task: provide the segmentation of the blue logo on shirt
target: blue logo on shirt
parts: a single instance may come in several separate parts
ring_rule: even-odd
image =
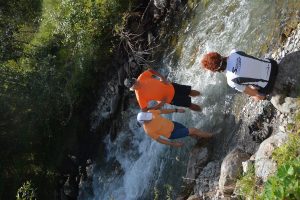
[[[241,67],[241,59],[239,56],[236,61],[236,63],[235,67],[232,68],[232,73],[235,73],[236,75],[237,70],[238,72]]]

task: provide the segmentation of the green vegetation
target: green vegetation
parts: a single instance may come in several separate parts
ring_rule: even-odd
[[[258,181],[255,175],[255,170],[254,165],[252,165],[246,174],[245,174],[237,181],[236,186],[236,193],[239,195],[244,196],[252,200],[258,199],[259,197],[259,192],[257,192],[261,189],[258,186],[257,181]]]
[[[267,200],[273,200],[290,199],[288,200],[300,199],[300,158],[298,157],[297,159],[291,160],[286,163],[285,163],[278,168],[276,175],[270,177],[267,181],[264,186],[264,190],[262,194],[262,199]]]
[[[287,199],[291,200],[296,199],[300,199],[300,142],[299,144],[300,136],[299,137],[300,129],[300,112],[295,117],[295,123],[292,125],[290,125],[290,129],[293,133],[289,135],[288,141],[283,145],[273,151],[272,155],[272,159],[277,162],[278,167],[277,171],[274,176],[269,177],[264,185],[260,184],[259,181],[255,175],[255,171],[254,167],[252,168],[244,175],[237,181],[237,194],[242,198],[243,196],[248,198],[252,200],[257,200],[261,199],[266,200]]]
[[[17,190],[21,191],[28,190],[33,197],[28,199],[54,199],[53,193],[58,176],[58,169],[64,155],[68,153],[79,139],[79,135],[86,131],[87,121],[88,116],[82,116],[79,111],[83,109],[91,102],[91,97],[103,72],[107,69],[111,61],[115,45],[118,39],[113,33],[115,26],[126,12],[130,11],[131,7],[137,3],[133,0],[83,0],[79,1],[67,0],[10,0],[1,2],[0,9],[0,89],[0,143],[1,147],[0,154],[1,158],[0,171],[0,199],[12,199],[16,196]],[[29,198],[22,196],[18,191],[19,199]],[[33,184],[37,189],[31,189]]]
[[[34,187],[33,187],[31,182],[29,181],[26,182],[18,189],[16,197],[17,200],[34,200],[38,199],[36,197],[36,193]]]
[[[167,184],[162,187],[165,188],[160,191],[159,190],[157,187],[154,187],[153,195],[154,195],[153,199],[156,200],[163,199],[167,200],[171,200],[175,198],[173,188],[171,185]]]

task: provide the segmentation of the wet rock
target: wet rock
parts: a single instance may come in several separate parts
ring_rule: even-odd
[[[204,199],[212,199],[212,198],[214,195],[214,193],[209,192],[211,191],[215,191],[218,187],[218,179],[219,181],[221,163],[218,161],[214,161],[210,162],[205,166],[196,180],[196,185],[194,188],[194,194]]]
[[[113,117],[115,115],[117,111],[120,104],[121,96],[119,93],[116,93],[115,96],[112,97],[110,107],[110,113]]]
[[[90,158],[86,162],[86,166],[84,170],[82,167],[82,171],[80,174],[80,180],[78,186],[79,184],[80,191],[78,197],[78,199],[89,199],[94,198],[93,185],[93,178],[94,168],[95,166]]]
[[[236,180],[240,174],[242,169],[242,162],[248,160],[251,156],[236,148],[230,152],[224,159],[221,166],[221,173],[219,181],[219,188],[221,192],[224,196],[229,195],[229,196],[233,193],[235,186]]]
[[[197,175],[199,175],[200,171],[201,168],[206,164],[209,157],[209,153],[208,148],[204,147],[197,147],[199,148],[195,148],[190,152],[189,157],[189,159],[187,169],[186,177],[185,181],[189,184],[193,182],[196,178]]]
[[[255,156],[255,172],[256,176],[262,178],[263,181],[266,181],[269,176],[270,175],[276,171],[276,163],[271,158],[272,153],[274,149],[282,145],[287,139],[287,134],[283,132],[278,132],[278,133],[272,136],[263,142],[261,144]]]
[[[125,75],[125,71],[123,67],[121,67],[118,71],[118,85],[120,86],[124,86]]]
[[[110,121],[110,128],[109,132],[110,140],[113,141],[116,139],[118,131],[118,128],[119,124],[117,120],[112,120],[114,121]]]
[[[265,106],[262,113],[256,117],[254,121],[248,126],[249,130],[249,134],[251,135],[253,140],[260,143],[271,135],[273,130],[272,124],[269,123],[274,115],[274,110],[272,106],[268,105],[266,106]]]
[[[73,176],[69,176],[64,184],[63,189],[64,194],[68,197],[72,199],[76,199],[78,194],[78,183],[74,177]]]

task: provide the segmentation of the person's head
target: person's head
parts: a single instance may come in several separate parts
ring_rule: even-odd
[[[137,121],[142,124],[146,122],[147,122],[151,121],[153,116],[151,112],[139,112],[137,116]]]
[[[124,86],[128,88],[132,91],[135,89],[134,87],[136,83],[136,79],[134,78],[126,78],[124,81]]]
[[[219,53],[215,52],[210,52],[206,54],[205,54],[202,59],[201,61],[202,65],[204,68],[214,72],[221,72],[225,70],[226,66],[226,58],[222,57]]]

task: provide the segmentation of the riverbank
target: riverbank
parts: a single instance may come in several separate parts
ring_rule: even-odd
[[[235,118],[235,122],[239,124],[237,129],[233,131],[232,135],[221,135],[228,132],[223,132],[217,136],[221,138],[219,138],[211,144],[213,149],[222,148],[223,152],[221,159],[214,159],[214,153],[219,155],[219,151],[213,150],[206,155],[202,155],[195,158],[194,153],[190,154],[190,165],[188,168],[186,176],[190,180],[188,184],[190,195],[180,197],[177,199],[187,199],[191,200],[208,199],[234,199],[238,197],[234,194],[235,188],[235,183],[241,172],[243,162],[248,163],[250,162],[255,163],[256,171],[256,176],[260,178],[265,182],[270,175],[276,171],[276,164],[268,157],[263,155],[271,155],[274,149],[284,144],[286,140],[286,136],[282,136],[290,133],[291,127],[294,122],[294,114],[299,112],[299,104],[295,101],[288,100],[284,103],[277,105],[272,100],[273,106],[270,101],[255,102],[250,98],[244,95],[240,94],[235,97],[235,105],[238,105],[233,110],[233,114]],[[293,30],[289,31],[289,34],[281,44],[279,48],[267,54],[266,57],[271,57],[286,67],[293,67],[293,63],[298,62],[300,58],[296,56],[288,56],[288,54],[292,55],[300,50],[300,23]],[[197,152],[206,148],[202,146],[198,146],[192,151]],[[288,75],[290,79],[297,78],[293,72]],[[296,73],[300,73],[299,65]],[[196,173],[189,170],[195,168]],[[207,155],[212,153],[212,157]]]

